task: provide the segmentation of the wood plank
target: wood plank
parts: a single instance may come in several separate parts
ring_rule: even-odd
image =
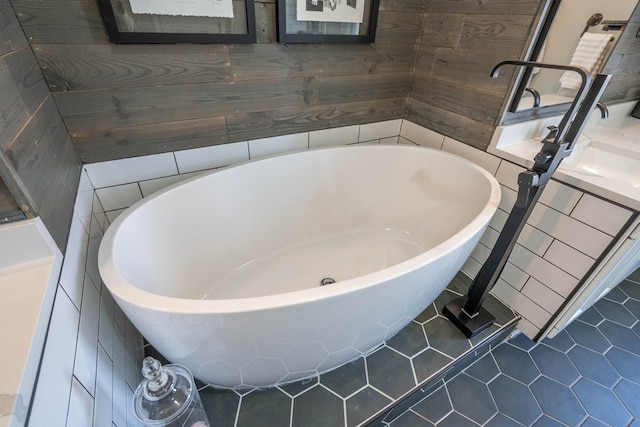
[[[0,218],[4,215],[10,214],[21,211],[20,207],[9,190],[2,178],[0,176]]]
[[[278,39],[278,35],[276,21],[276,7],[275,2],[255,2],[256,28],[256,39],[257,44],[268,44],[277,43]]]
[[[378,17],[378,22],[375,40],[375,44],[392,44],[396,46],[403,46],[416,44],[419,39],[422,26],[422,15],[415,13],[409,13],[393,11],[388,11],[380,10]]]
[[[53,1],[31,0],[11,0],[21,25],[30,42],[34,44],[55,43],[83,44],[92,43],[109,43],[108,36],[104,27],[102,17],[96,0],[59,0]]]
[[[427,9],[427,13],[453,13],[470,14],[477,13],[503,15],[535,15],[540,4],[540,0],[430,0]]]
[[[233,45],[229,48],[234,80],[276,79],[286,77],[304,77],[336,75],[357,75],[377,73],[409,72],[413,69],[414,45],[392,48],[387,45],[338,45],[326,44],[292,45],[272,44],[274,45]]]
[[[434,72],[433,71],[434,64],[440,50],[440,48],[427,46],[420,46],[418,50],[415,67],[415,74],[430,75]]]
[[[510,80],[509,76],[516,72],[515,68],[501,70],[500,78],[491,78],[490,73],[494,66],[505,58],[504,54],[500,51],[490,52],[484,52],[479,55],[477,50],[439,48],[435,54],[432,70],[432,76],[441,78],[447,80],[455,81],[465,85],[474,86],[489,90],[500,92],[506,94],[509,88]]]
[[[36,210],[59,247],[64,250],[73,212],[75,197],[80,176],[81,164],[73,148],[69,136],[52,99],[48,97],[11,146],[4,153],[11,163],[33,202]]]
[[[412,73],[396,73],[392,74],[385,74],[327,77],[321,77],[319,80],[318,93],[318,102],[322,105],[338,104],[363,101],[372,101],[393,98],[407,97],[410,91],[412,79]]]
[[[104,129],[93,129],[83,132],[73,133],[72,141],[81,160],[85,163],[89,163],[145,155],[216,145],[228,142],[225,117],[213,117],[200,119],[159,123],[146,125]]]
[[[494,122],[499,115],[505,94],[476,87],[465,86],[457,82],[427,76],[417,75],[413,83],[411,97],[416,100],[425,103],[480,121],[490,123]]]
[[[502,52],[505,58],[519,58],[527,41],[533,18],[531,15],[514,15],[510,16],[490,15],[469,15],[464,23],[459,44],[459,48],[470,50],[476,50],[480,56],[489,50]]]
[[[381,0],[379,6],[379,11],[395,11],[410,12],[420,14],[424,13],[426,4],[425,0]]]
[[[343,126],[353,125],[401,118],[406,98],[398,98],[376,101],[360,102],[336,105],[316,106],[303,109],[276,109],[262,112],[233,114],[227,117],[229,141],[232,142],[297,133]]]
[[[7,1],[2,1],[0,4],[0,56],[1,56],[11,51],[19,49],[28,45],[28,43],[26,39],[10,3]]]
[[[430,13],[425,16],[421,39],[420,43],[425,45],[443,47],[456,47],[459,43],[466,15],[454,14],[446,14]]]
[[[64,120],[72,134],[89,131],[95,128],[102,129],[221,116],[241,112],[250,112],[270,110],[276,105],[286,108],[303,108],[313,105],[317,90],[313,79],[298,78],[282,80],[234,82],[232,83],[209,83],[130,88],[107,90],[63,92],[54,92],[54,98]]]
[[[4,153],[0,152],[0,175],[19,206],[21,211],[29,218],[37,217],[39,212],[36,210],[35,203],[31,197],[27,189],[13,167],[8,157]]]
[[[72,148],[70,140],[63,123],[52,99],[49,96],[20,133],[13,144],[3,152],[9,158],[16,172],[24,183],[29,192],[38,206],[48,190],[52,176],[57,174],[57,167],[79,167],[81,161],[76,157],[69,166],[60,164],[61,158],[60,153],[64,152],[66,143]]]
[[[450,137],[484,151],[486,151],[495,130],[495,125],[477,120],[410,98],[403,118],[442,134]]]
[[[8,147],[24,125],[32,116],[48,95],[46,85],[41,75],[40,70],[30,49],[25,47],[0,57],[0,150]]]
[[[226,45],[210,45],[205,48],[199,45],[171,45],[61,44],[34,44],[34,51],[51,91],[84,90],[144,86],[231,81],[231,66]]]

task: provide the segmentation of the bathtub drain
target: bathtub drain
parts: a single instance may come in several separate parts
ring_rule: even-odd
[[[334,279],[330,277],[326,277],[320,280],[320,286],[330,285],[331,284],[335,283],[335,279]]]

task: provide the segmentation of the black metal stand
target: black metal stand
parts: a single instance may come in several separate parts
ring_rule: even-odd
[[[582,76],[582,85],[574,101],[558,127],[550,127],[550,132],[542,141],[543,145],[541,151],[535,156],[533,168],[519,174],[517,200],[487,260],[483,265],[473,282],[466,296],[461,297],[444,306],[443,314],[450,320],[469,338],[474,336],[491,326],[495,319],[490,313],[481,307],[486,297],[497,281],[525,224],[547,183],[563,159],[571,154],[574,143],[583,129],[590,114],[595,107],[611,76],[600,74],[596,76],[585,96],[585,90],[590,79],[584,69],[575,67],[522,61],[506,61],[497,65],[492,72],[492,77],[497,76],[497,69],[506,64],[523,66],[528,68],[533,67],[560,69],[575,71]],[[578,112],[573,115],[579,105]]]

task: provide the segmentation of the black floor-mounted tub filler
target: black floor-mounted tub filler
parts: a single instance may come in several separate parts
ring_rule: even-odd
[[[587,70],[579,67],[524,61],[503,61],[496,65],[489,76],[496,79],[502,66],[509,65],[531,68],[535,67],[571,71],[579,74],[581,78],[581,85],[571,105],[558,126],[549,126],[549,132],[542,141],[542,148],[534,158],[534,165],[529,169],[519,174],[517,199],[497,240],[487,260],[482,266],[471,285],[466,296],[461,297],[444,306],[443,314],[451,321],[469,338],[481,332],[493,324],[494,318],[489,312],[481,307],[484,300],[500,276],[519,235],[546,185],[562,160],[571,154],[574,144],[583,130],[591,113],[597,105],[611,77],[607,74],[598,74],[592,79]]]

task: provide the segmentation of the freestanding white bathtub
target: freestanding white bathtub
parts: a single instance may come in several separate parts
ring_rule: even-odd
[[[172,362],[185,365],[201,380],[223,388],[260,387],[290,382],[331,370],[372,350],[410,322],[440,294],[464,263],[499,204],[500,186],[490,174],[466,160],[444,152],[421,147],[398,145],[364,145],[312,150],[263,159],[197,176],[140,201],[116,219],[104,235],[98,256],[101,276],[121,308],[150,344]]]

